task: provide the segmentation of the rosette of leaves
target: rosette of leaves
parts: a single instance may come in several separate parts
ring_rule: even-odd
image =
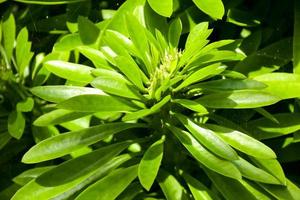
[[[33,123],[37,126],[59,125],[71,131],[44,140],[32,147],[24,156],[22,162],[30,164],[45,162],[66,160],[57,165],[33,168],[16,177],[15,181],[24,186],[14,195],[13,199],[130,199],[234,199],[240,196],[246,199],[297,199],[300,190],[286,178],[274,152],[266,145],[252,137],[250,133],[230,123],[226,124],[218,114],[219,109],[259,109],[264,116],[269,114],[261,107],[274,104],[282,99],[264,89],[268,86],[256,80],[248,79],[242,74],[232,70],[232,63],[244,59],[243,55],[231,50],[232,40],[224,40],[210,43],[208,38],[212,31],[206,22],[196,25],[189,34],[183,47],[178,44],[184,40],[181,36],[182,23],[178,18],[169,23],[166,32],[151,29],[133,15],[125,15],[126,33],[104,28],[101,32],[92,22],[80,17],[78,23],[79,33],[64,36],[64,42],[71,38],[80,39],[75,51],[83,55],[90,60],[82,64],[53,60],[45,62],[43,67],[59,77],[67,80],[66,85],[50,85],[31,88],[32,93],[55,106],[53,110],[41,116]],[[62,48],[60,43],[55,48]]]

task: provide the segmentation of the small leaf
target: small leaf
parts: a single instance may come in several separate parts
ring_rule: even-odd
[[[120,123],[112,123],[110,124],[104,124],[76,131],[66,133],[52,137],[42,141],[31,148],[22,158],[22,162],[27,163],[35,163],[53,159],[66,155],[76,150],[81,148],[95,143],[102,140],[107,137],[116,133],[132,128],[144,127],[140,124]]]
[[[83,43],[84,44],[88,45],[92,44],[96,42],[98,37],[100,33],[100,31],[96,25],[85,17],[79,16],[78,19],[78,29],[80,37]]]
[[[22,113],[17,111],[13,111],[9,114],[8,119],[8,131],[11,136],[17,139],[20,139],[22,136],[24,131],[25,125],[25,119]]]
[[[109,200],[113,200],[126,189],[131,182],[137,177],[137,169],[138,167],[139,166],[135,165],[127,168],[121,168],[114,171],[102,179],[101,179],[92,185],[90,186],[79,195],[76,199],[77,200],[88,200],[93,199],[98,200],[102,199]]]
[[[172,101],[175,103],[177,103],[189,109],[198,113],[198,114],[205,115],[209,113],[206,108],[197,102],[193,101],[194,100],[182,99],[176,99]]]
[[[34,104],[34,100],[30,97],[27,98],[23,101],[17,103],[16,108],[17,111],[22,112],[28,112],[32,111]]]
[[[163,155],[163,146],[164,138],[162,138],[154,143],[146,150],[140,163],[138,169],[138,177],[143,187],[148,191],[149,191],[155,179],[159,169]]]
[[[94,78],[91,74],[91,70],[93,69],[95,69],[84,65],[67,62],[63,61],[56,60],[52,60],[44,63],[44,65],[46,68],[48,70],[58,76],[65,79],[78,82],[85,83],[90,83]]]
[[[271,105],[276,103],[281,100],[281,99],[268,93],[262,91],[248,90],[242,90],[240,91],[226,92],[210,94],[195,100],[206,107],[213,108],[232,108],[239,109],[250,108],[254,108]]]
[[[194,138],[187,132],[173,126],[168,125],[168,127],[179,140],[191,154],[195,159],[205,166],[214,171],[225,176],[235,179],[241,179],[241,175],[238,169],[230,162],[226,160],[224,160],[216,156],[209,151],[205,148]]]
[[[177,18],[173,20],[169,27],[168,34],[168,40],[170,44],[173,48],[177,48],[177,47],[179,43],[180,38],[182,30],[182,24],[180,18]]]
[[[31,92],[35,95],[47,101],[57,103],[71,98],[72,97],[81,95],[86,94],[100,94],[98,95],[104,94],[101,90],[93,88],[85,87],[71,86],[51,85],[53,86],[50,85],[46,86],[39,86],[31,88]]]
[[[151,8],[160,15],[166,17],[170,17],[172,15],[173,11],[173,0],[166,0],[162,1],[158,0],[147,0]]]
[[[113,96],[105,95],[96,95],[90,94],[92,95],[84,95],[76,96],[64,101],[60,102],[57,106],[58,108],[76,111],[79,112],[114,112],[112,111],[125,112],[133,111],[137,110],[137,106],[131,102],[125,99]]]
[[[224,4],[223,6],[222,0],[193,0],[193,1],[199,9],[213,18],[218,19],[222,19],[223,16],[225,11],[224,8]]]

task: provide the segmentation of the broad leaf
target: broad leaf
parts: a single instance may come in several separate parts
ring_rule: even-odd
[[[158,0],[147,0],[151,8],[156,12],[161,15],[165,17],[170,17],[172,15],[173,11],[173,0],[166,0],[162,1]]]
[[[224,8],[224,4],[223,6],[222,0],[193,0],[197,7],[205,13],[216,19],[222,19],[223,16],[225,11]]]
[[[80,16],[78,18],[78,29],[81,40],[83,43],[84,44],[89,45],[95,43],[100,33],[100,31],[97,26],[92,23],[91,21],[84,17]]]

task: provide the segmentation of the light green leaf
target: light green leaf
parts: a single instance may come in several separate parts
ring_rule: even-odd
[[[59,51],[69,51],[73,50],[78,47],[82,46],[83,44],[78,33],[72,33],[74,34],[69,34],[62,37],[58,42],[54,44],[54,50]]]
[[[174,91],[178,91],[183,88],[197,82],[201,81],[219,74],[225,70],[226,66],[220,66],[220,63],[216,63],[211,65],[210,65],[200,69],[194,72],[183,81],[178,87],[174,89]]]
[[[252,156],[256,158],[267,159],[276,158],[276,155],[271,148],[270,148],[261,142],[239,131],[212,124],[205,124],[205,127],[206,126],[214,131],[219,134],[220,137],[230,145],[236,149],[242,152]]]
[[[173,0],[166,0],[162,1],[158,0],[147,0],[151,8],[160,15],[166,17],[170,17],[172,15],[173,11]]]
[[[179,114],[175,114],[175,115],[180,121],[200,143],[213,153],[221,157],[222,158],[229,160],[234,160],[238,159],[237,153],[226,143],[218,136],[212,131],[200,125],[195,123],[187,117],[183,115]]]
[[[96,42],[98,37],[100,33],[100,31],[96,25],[88,19],[85,17],[79,16],[78,19],[78,29],[81,40],[83,43],[84,44],[88,45],[92,44]]]
[[[168,172],[164,170],[160,169],[160,170],[156,179],[157,179],[158,182],[160,187],[162,190],[167,200],[188,200],[188,198],[185,192],[183,187],[175,177]]]
[[[7,57],[8,62],[10,62],[12,57],[13,52],[14,44],[16,33],[16,27],[14,15],[11,13],[6,13],[6,14],[3,19],[2,24],[2,34],[3,46],[5,50],[6,54],[6,59]]]
[[[268,93],[262,91],[250,90],[242,90],[240,91],[226,92],[210,94],[200,98],[196,100],[196,101],[205,106],[211,108],[233,108],[238,109],[251,108],[255,108],[274,104],[281,100],[281,99]]]
[[[160,167],[161,161],[163,157],[163,146],[164,138],[162,138],[151,145],[146,151],[143,156],[138,168],[138,177],[143,187],[148,191],[149,191],[157,175],[158,171]]]
[[[247,124],[247,129],[252,133],[253,137],[254,137],[261,140],[261,139],[265,139],[279,137],[285,135],[290,134],[298,130],[300,130],[300,114],[298,113],[279,113],[273,115],[278,121],[280,123],[276,123],[266,118],[262,118],[255,120],[249,121]]]
[[[102,52],[96,49],[86,46],[81,46],[76,48],[78,51],[86,57],[93,62],[94,66],[98,68],[108,69],[112,69],[109,63],[107,62],[105,57]]]
[[[31,148],[22,158],[22,162],[27,163],[35,163],[44,161],[49,160],[63,156],[68,154],[83,147],[90,145],[102,140],[107,137],[116,133],[132,128],[138,128],[144,126],[140,124],[121,123],[116,123],[104,124],[76,131],[74,131],[55,136],[42,141]]]
[[[93,199],[98,200],[102,199],[109,200],[113,200],[126,189],[126,188],[137,176],[137,169],[138,167],[139,166],[135,165],[127,168],[121,168],[114,171],[107,176],[90,186],[79,195],[76,199],[77,200],[88,200]]]
[[[49,71],[62,78],[73,81],[84,83],[90,83],[94,78],[91,74],[91,70],[95,69],[94,68],[79,64],[56,60],[52,60],[44,63],[44,67]]]
[[[269,184],[282,184],[276,178],[265,171],[261,169],[256,167],[247,161],[240,157],[239,160],[236,160],[232,161],[237,167],[243,176],[251,180]]]
[[[92,114],[88,112],[75,112],[67,110],[61,109],[57,109],[47,113],[40,116],[35,120],[33,124],[36,126],[45,126],[54,125],[66,122],[80,118],[87,115]]]
[[[223,16],[225,11],[224,8],[224,4],[223,6],[222,0],[193,0],[193,1],[199,9],[210,16],[215,19],[222,19]]]
[[[179,140],[192,155],[195,159],[205,166],[214,171],[225,176],[235,179],[241,179],[241,175],[238,169],[230,162],[226,160],[224,160],[216,156],[209,151],[204,148],[196,139],[187,132],[173,126],[168,125],[168,127]]]
[[[300,75],[296,74],[288,73],[277,72],[275,73],[270,73],[261,75],[254,77],[254,79],[267,85],[267,87],[263,90],[269,93],[277,96],[281,98],[282,99],[287,99],[291,98],[300,97],[299,90],[300,92]]]
[[[25,118],[21,112],[17,111],[13,111],[9,114],[8,119],[8,131],[11,136],[17,139],[20,139],[22,136],[24,131],[25,125]]]
[[[81,95],[86,94],[97,94],[101,95],[106,94],[101,91],[101,90],[93,88],[86,87],[72,86],[67,86],[55,85],[51,86],[50,85],[46,86],[39,86],[31,88],[31,92],[35,95],[47,101],[57,103],[71,98],[72,97]]]
[[[91,94],[89,95],[84,95],[76,96],[64,101],[60,102],[57,106],[58,108],[76,111],[81,112],[111,112],[115,111],[124,112],[135,111],[138,107],[134,104],[132,102],[128,101],[125,99],[113,96],[105,95],[101,95]]]
[[[209,113],[205,107],[198,103],[192,100],[184,99],[176,99],[171,102],[177,103],[193,111],[197,112],[197,114],[205,115]]]
[[[294,71],[295,73],[300,74],[300,2],[296,0],[294,2],[294,25],[293,42],[293,59]]]
[[[151,114],[152,114],[152,111],[149,109],[141,109],[143,110],[139,110],[135,112],[127,113],[122,119],[122,121],[127,121],[136,120],[142,118]]]
[[[28,112],[32,111],[32,110],[34,106],[34,100],[30,97],[27,98],[23,101],[17,103],[16,108],[17,111],[22,112]]]
[[[168,40],[170,44],[173,48],[177,48],[177,47],[179,43],[180,38],[182,30],[182,24],[180,18],[175,18],[177,19],[174,19],[171,23],[169,27],[168,34]]]

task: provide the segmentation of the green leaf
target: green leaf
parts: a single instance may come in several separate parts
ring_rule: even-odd
[[[128,129],[133,128],[138,128],[144,126],[140,124],[120,123],[116,123],[104,124],[76,131],[74,131],[55,136],[42,141],[31,148],[22,158],[22,162],[27,163],[35,163],[53,159],[66,155],[76,150],[81,148],[95,143],[104,139],[109,136]]]
[[[262,139],[274,138],[293,133],[298,130],[300,130],[300,114],[298,113],[279,113],[273,115],[278,121],[279,123],[274,122],[266,118],[261,118],[256,120],[252,120],[247,123],[247,129],[252,133],[253,137],[254,137],[261,140]]]
[[[84,0],[13,0],[15,1],[28,4],[33,4],[46,5],[50,5],[65,4],[74,3],[82,1],[86,1]]]
[[[192,100],[184,99],[174,99],[176,100],[172,100],[172,102],[177,103],[184,107],[189,109],[198,113],[198,114],[205,115],[209,113],[205,107],[198,103]]]
[[[209,151],[204,148],[200,143],[187,132],[173,126],[168,125],[168,127],[179,140],[192,155],[195,159],[205,166],[214,171],[228,177],[235,179],[241,179],[241,175],[238,169],[230,162],[226,160],[224,160],[216,156]]]
[[[269,73],[275,70],[291,61],[292,57],[292,42],[291,38],[287,38],[274,43],[248,56],[242,61],[237,64],[234,69],[234,70],[242,73],[250,77],[254,77],[261,74]]]
[[[255,108],[254,110],[266,118],[276,123],[280,123],[278,121],[273,115],[263,108]]]
[[[20,139],[22,137],[25,127],[25,119],[22,113],[17,111],[13,111],[9,114],[8,119],[8,131],[11,136],[17,139]]]
[[[265,171],[261,169],[256,167],[247,161],[240,157],[239,160],[236,160],[232,161],[237,167],[243,176],[251,180],[269,184],[282,184],[276,178]]]
[[[174,19],[171,23],[169,27],[168,34],[168,40],[170,44],[173,48],[176,48],[178,46],[182,30],[182,24],[180,18],[175,18],[177,19]]]
[[[20,189],[13,197],[12,200],[22,200],[43,199],[47,199],[51,198],[64,199],[68,198],[79,190],[83,189],[86,185],[90,184],[94,181],[104,176],[120,165],[129,160],[132,156],[125,154],[112,159],[112,160],[104,164],[98,163],[101,165],[97,169],[83,176],[82,176],[75,180],[64,184],[55,186],[56,187],[50,186],[44,186],[39,183],[35,180],[33,180]]]
[[[185,192],[183,187],[175,177],[168,172],[164,170],[160,169],[160,170],[156,179],[157,179],[158,182],[160,187],[162,190],[167,200],[188,200],[188,198]]]
[[[78,47],[82,46],[83,44],[78,33],[72,33],[74,34],[69,34],[62,37],[59,41],[54,44],[54,50],[59,51],[71,51],[77,48]]]
[[[219,74],[224,71],[226,67],[224,66],[220,66],[220,63],[217,63],[210,65],[200,69],[194,72],[183,81],[178,87],[174,89],[174,91],[178,91],[183,88],[197,82],[201,81]]]
[[[212,131],[211,130],[204,127],[199,124],[194,123],[194,122],[185,116],[180,114],[175,114],[175,115],[180,121],[190,132],[198,141],[213,153],[216,154],[221,157],[228,160],[235,160],[239,157],[237,157],[237,153],[226,143],[220,138]]]
[[[239,26],[247,27],[256,26],[260,25],[261,23],[254,14],[248,11],[244,11],[239,9],[233,8],[232,8],[228,10],[227,15],[227,22],[229,22]]]
[[[81,112],[114,112],[112,111],[125,112],[133,111],[137,110],[137,106],[129,101],[125,100],[125,99],[113,96],[105,95],[95,95],[91,94],[89,95],[84,95],[76,96],[64,101],[60,102],[57,106],[58,108],[76,111]]]
[[[91,70],[95,69],[84,65],[67,62],[63,61],[56,60],[52,60],[44,63],[44,67],[49,71],[62,78],[73,81],[84,83],[90,83],[94,78],[91,74]]]
[[[107,62],[105,57],[102,52],[96,49],[86,46],[81,46],[76,48],[78,51],[90,60],[91,60],[96,68],[111,69],[112,69],[109,63]]]
[[[88,112],[75,112],[67,110],[61,109],[57,109],[47,113],[40,116],[35,120],[33,124],[36,126],[46,126],[59,124],[73,120],[80,118],[87,115],[92,114]]]
[[[22,101],[17,103],[16,108],[17,111],[22,112],[28,112],[32,111],[32,110],[34,106],[34,100],[30,97],[26,98],[26,99]]]
[[[166,0],[162,1],[158,0],[147,0],[147,1],[152,9],[160,15],[166,17],[170,17],[172,15],[173,11],[173,0]]]
[[[2,21],[2,34],[3,46],[5,50],[6,54],[6,59],[7,57],[8,62],[10,62],[13,54],[14,43],[16,34],[16,27],[14,15],[11,13],[6,13],[6,14],[3,19],[5,21]]]
[[[102,74],[96,78],[91,82],[91,85],[96,88],[100,89],[107,93],[119,96],[128,98],[133,99],[141,100],[142,97],[137,90],[137,89],[132,83],[127,80],[120,74],[119,73],[107,70],[101,69]]]
[[[0,135],[0,150],[3,149],[10,140],[11,138],[10,134],[6,132],[2,133]]]
[[[294,72],[298,74],[300,73],[300,36],[300,5],[299,1],[294,1],[294,26],[293,43],[293,58]]]
[[[76,199],[77,200],[88,200],[93,199],[97,200],[98,199],[113,200],[126,189],[126,188],[137,176],[137,169],[138,167],[139,166],[136,165],[126,168],[117,169],[107,176],[105,178],[101,179],[92,185],[90,186],[79,195]]]
[[[81,41],[84,43],[82,44],[88,45],[92,44],[96,42],[98,37],[100,33],[100,31],[96,25],[88,19],[85,17],[79,16],[78,19],[78,29]]]
[[[86,94],[100,94],[98,95],[104,94],[101,90],[93,88],[86,87],[70,86],[53,85],[53,86],[47,85],[49,86],[39,86],[31,88],[31,92],[35,95],[47,101],[51,102],[58,103],[71,98],[72,97],[81,95]]]
[[[183,176],[195,200],[212,200],[216,199],[215,196],[213,196],[211,195],[211,191],[204,185],[199,181],[188,174],[187,173],[183,173]]]
[[[275,73],[270,73],[261,75],[254,77],[254,79],[267,85],[267,87],[263,90],[269,93],[277,96],[281,98],[282,99],[287,99],[291,98],[300,97],[299,91],[300,89],[300,75],[296,74],[288,73],[277,72]]]
[[[250,90],[244,90],[246,91],[241,90],[241,91],[226,92],[210,94],[195,100],[206,107],[213,108],[233,108],[238,109],[251,108],[255,108],[274,104],[281,100],[281,99],[268,93],[262,91]]]
[[[161,161],[163,157],[163,148],[164,138],[162,138],[151,145],[146,151],[143,156],[138,168],[138,177],[143,187],[148,191],[149,191],[156,177],[161,164]]]
[[[252,156],[256,158],[267,159],[276,158],[276,155],[271,148],[270,148],[261,142],[239,131],[212,124],[206,124],[204,125],[211,129],[215,132],[225,141],[230,145],[236,149],[242,152]]]
[[[224,4],[223,6],[222,0],[193,0],[193,1],[199,9],[210,16],[215,19],[222,19],[223,16],[225,11],[224,8]]]

